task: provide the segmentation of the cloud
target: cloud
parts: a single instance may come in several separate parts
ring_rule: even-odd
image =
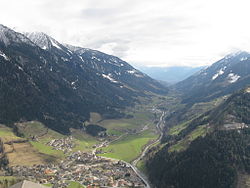
[[[47,33],[61,42],[95,49],[118,56],[133,64],[163,66],[186,65],[194,66],[207,65],[212,63],[234,49],[250,50],[250,28],[248,21],[250,13],[248,10],[250,4],[248,0],[209,0],[153,0],[104,0],[64,0],[35,0],[13,0],[1,1],[0,23],[4,24],[10,27],[28,31],[42,31]]]

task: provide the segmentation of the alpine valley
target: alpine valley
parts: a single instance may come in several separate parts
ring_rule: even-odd
[[[0,164],[0,187],[8,187],[25,179],[51,187],[130,187],[175,188],[250,188],[250,132],[249,128],[250,120],[250,53],[242,51],[230,54],[206,68],[199,68],[190,70],[193,74],[185,79],[177,78],[180,82],[167,86],[153,79],[117,57],[94,50],[62,43],[44,33],[39,32],[25,33],[20,33],[0,24]],[[188,69],[187,75],[191,74]]]

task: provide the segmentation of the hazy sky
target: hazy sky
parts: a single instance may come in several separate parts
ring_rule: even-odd
[[[10,27],[25,31],[43,31],[55,38],[60,42],[72,44],[95,49],[117,56],[125,60],[134,65],[167,66],[180,65],[197,66],[210,64],[222,57],[228,53],[239,49],[250,51],[250,0],[0,0],[1,5],[0,18],[0,23]]]

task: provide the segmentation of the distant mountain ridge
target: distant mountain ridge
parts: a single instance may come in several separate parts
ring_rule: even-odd
[[[250,172],[250,152],[249,148],[250,134],[250,121],[249,117],[250,109],[250,53],[241,51],[236,53],[230,54],[215,63],[173,86],[173,91],[180,95],[180,104],[170,112],[166,120],[165,130],[162,141],[165,145],[160,149],[153,151],[147,161],[146,166],[149,174],[149,178],[155,187],[170,188],[176,187],[181,188],[197,188],[201,187],[208,188],[214,187],[219,188],[244,188],[249,186],[249,182]],[[196,109],[196,113],[191,112]]]
[[[13,123],[19,121],[34,120],[38,120],[53,129],[68,134],[71,127],[77,128],[81,127],[83,121],[88,120],[90,112],[98,112],[105,118],[111,117],[115,118],[122,117],[121,109],[134,104],[139,96],[147,97],[150,92],[161,94],[166,93],[167,89],[157,82],[146,75],[135,69],[127,63],[116,57],[92,50],[83,48],[78,52],[71,50],[51,37],[43,33],[25,33],[25,35],[16,32],[0,24],[0,63],[1,67],[0,72],[0,122],[7,124]]]
[[[211,100],[218,97],[229,94],[242,88],[246,87],[250,82],[250,55],[248,52],[240,51],[239,52],[227,55],[227,56],[208,67],[191,76],[185,80],[176,84],[175,87],[177,90],[183,93],[184,102],[191,103]]]
[[[144,72],[153,78],[157,80],[158,80],[166,82],[170,84],[174,84],[183,80],[187,78],[197,72],[204,68],[205,67],[196,67],[178,66],[175,66],[171,67],[139,67],[139,69],[143,72]]]

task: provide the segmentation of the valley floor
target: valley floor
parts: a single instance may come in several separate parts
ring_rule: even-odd
[[[38,182],[51,186],[57,184],[61,187],[70,187],[82,185],[87,186],[93,185],[98,186],[125,187],[129,186],[140,187],[149,187],[146,177],[136,167],[139,163],[147,150],[160,139],[157,123],[162,113],[156,105],[163,100],[156,97],[152,103],[145,105],[139,105],[126,111],[130,118],[116,119],[102,119],[100,115],[92,112],[90,121],[85,123],[86,125],[91,124],[96,124],[106,128],[108,136],[102,137],[94,137],[87,134],[84,131],[72,129],[71,136],[66,136],[47,128],[42,124],[36,121],[17,123],[19,137],[14,134],[12,129],[3,125],[0,126],[0,131],[2,147],[1,150],[2,154],[1,159],[6,165],[2,167],[6,171],[2,173],[3,177],[14,177],[15,182],[24,179],[32,180]],[[79,182],[79,185],[73,182]]]

